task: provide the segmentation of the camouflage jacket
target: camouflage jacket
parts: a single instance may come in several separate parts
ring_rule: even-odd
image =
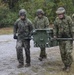
[[[42,29],[50,27],[49,26],[49,21],[47,17],[43,16],[40,20],[38,17],[35,18],[34,23],[34,28],[37,29]]]
[[[74,18],[72,18],[73,22],[71,23],[73,23],[73,27],[72,28],[74,34]]]
[[[73,31],[72,26],[73,28],[72,19],[68,16],[66,14],[64,19],[60,19],[57,17],[54,23],[54,36],[66,38],[67,37],[72,37],[72,33]]]
[[[30,39],[31,37],[31,35],[33,28],[31,21],[28,19],[24,20],[24,21],[20,19],[18,19],[14,24],[14,35],[18,34],[16,35],[18,35],[18,39],[24,40],[25,39]]]

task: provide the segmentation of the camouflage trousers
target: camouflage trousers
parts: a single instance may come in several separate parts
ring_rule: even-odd
[[[72,55],[73,43],[72,41],[60,41],[59,44],[61,57],[63,62],[65,66],[69,66],[70,67],[72,63],[73,59],[71,53]]]
[[[46,58],[46,52],[45,47],[43,48],[39,48],[41,49],[40,54],[41,59],[42,58]]]
[[[18,59],[19,63],[24,64],[23,51],[23,47],[25,51],[26,60],[26,63],[29,63],[30,65],[30,40],[26,40],[22,41],[21,40],[17,40],[16,47],[17,57],[17,61]]]

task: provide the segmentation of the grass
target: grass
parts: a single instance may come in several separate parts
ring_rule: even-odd
[[[52,58],[52,60],[49,59],[44,61],[44,62],[41,63],[40,65],[36,63],[37,65],[34,65],[33,63],[31,67],[31,69],[27,72],[26,73],[19,73],[18,75],[32,75],[32,74],[27,73],[30,72],[30,70],[37,74],[33,74],[33,75],[74,75],[74,61],[71,68],[71,71],[68,73],[64,71],[62,71],[63,64],[60,57],[60,53],[58,52],[59,51],[58,48],[55,48],[55,49],[51,49],[50,51],[48,51],[48,57],[52,57],[52,56],[55,56],[56,57],[56,60],[54,60],[54,57]],[[74,58],[74,50],[73,50],[73,58]],[[35,59],[35,61],[40,62]],[[32,62],[34,62],[35,63],[33,60]],[[52,54],[51,56],[50,54]],[[54,60],[53,62],[52,60]],[[38,52],[37,55],[38,55]],[[34,56],[32,58],[34,57]],[[52,50],[52,51],[51,50]],[[51,52],[50,52],[51,51]]]
[[[0,28],[0,35],[8,34],[12,34],[13,32],[13,27],[7,27],[5,28]]]

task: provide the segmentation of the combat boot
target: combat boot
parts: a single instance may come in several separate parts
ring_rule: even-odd
[[[32,64],[29,63],[25,64],[25,67],[30,67],[31,65]]]
[[[63,69],[63,71],[69,72],[70,71],[70,67],[65,66]]]
[[[39,57],[39,60],[42,61],[44,59],[41,57]]]
[[[47,55],[44,55],[38,58],[40,59],[38,60],[42,61],[42,60],[47,58]]]
[[[25,64],[19,63],[20,64],[16,67],[18,68],[22,68],[24,65]]]
[[[65,71],[67,67],[63,67],[62,70]]]
[[[70,72],[70,67],[67,67],[65,71],[68,72]]]
[[[42,56],[43,59],[47,59],[47,55],[46,54]]]

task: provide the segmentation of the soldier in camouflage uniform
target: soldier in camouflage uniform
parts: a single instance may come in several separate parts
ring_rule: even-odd
[[[36,13],[37,15],[34,21],[34,28],[37,29],[44,29],[49,27],[49,22],[47,17],[45,16],[44,15],[44,11],[42,9],[38,9]],[[39,60],[42,61],[42,59],[47,57],[46,54],[45,47],[39,49],[41,49]]]
[[[26,63],[25,67],[29,67],[30,65],[30,60],[31,62],[30,55],[30,44],[31,34],[33,29],[31,21],[27,18],[26,14],[27,14],[26,10],[22,9],[19,11],[19,16],[21,17],[17,20],[16,21],[14,25],[14,39],[17,39],[16,48],[17,54],[17,58],[19,63],[18,68],[20,68],[24,66],[24,62],[23,53],[23,47],[25,50],[26,59]]]
[[[72,38],[72,19],[68,16],[65,14],[65,9],[63,7],[59,7],[56,12],[56,13],[58,16],[55,21],[54,24],[54,38],[58,38],[56,37],[61,38]],[[71,53],[72,53],[72,41],[68,41],[70,40],[66,41],[59,41],[59,45],[60,49],[61,57],[64,64],[64,66],[63,70],[69,72],[70,70],[71,65],[73,60]]]

